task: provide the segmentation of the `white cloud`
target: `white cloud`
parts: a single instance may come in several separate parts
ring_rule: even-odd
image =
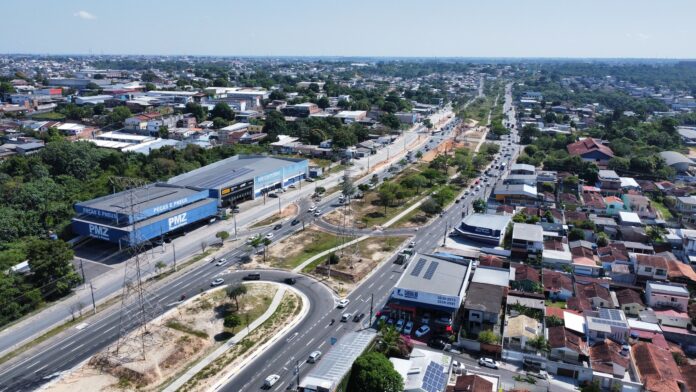
[[[82,10],[80,10],[73,14],[76,17],[87,20],[91,20],[96,19],[96,16],[92,14],[89,12]]]

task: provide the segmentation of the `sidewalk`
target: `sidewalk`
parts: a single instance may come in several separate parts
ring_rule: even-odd
[[[182,375],[166,387],[163,392],[175,392],[198,373],[247,336],[249,332],[257,328],[273,315],[280,303],[287,289],[281,286],[276,292],[269,307],[260,317],[255,320],[246,328],[237,333],[230,339],[207,356],[199,361]]]

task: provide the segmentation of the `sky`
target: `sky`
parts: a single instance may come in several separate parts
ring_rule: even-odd
[[[0,33],[0,53],[67,54],[152,54],[177,55],[281,56],[469,57],[674,58],[696,58],[696,24],[692,21],[696,12],[696,0],[409,0],[244,0],[1,0],[3,27]]]

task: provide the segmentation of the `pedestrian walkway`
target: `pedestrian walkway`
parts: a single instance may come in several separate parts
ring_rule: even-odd
[[[180,377],[166,387],[163,392],[175,392],[198,373],[247,336],[250,331],[252,331],[261,325],[274,314],[280,303],[287,289],[281,286],[276,292],[268,309],[258,318],[252,322],[249,326],[238,333],[210,354],[198,362],[188,370]]]

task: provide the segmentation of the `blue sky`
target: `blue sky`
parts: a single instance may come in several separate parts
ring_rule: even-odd
[[[294,0],[290,1],[238,0],[3,0],[0,6],[3,16],[3,30],[0,34],[0,53],[28,53],[237,55],[388,56],[489,57],[583,57],[696,58],[696,25],[692,19],[696,12],[696,1],[690,0],[428,0]]]

